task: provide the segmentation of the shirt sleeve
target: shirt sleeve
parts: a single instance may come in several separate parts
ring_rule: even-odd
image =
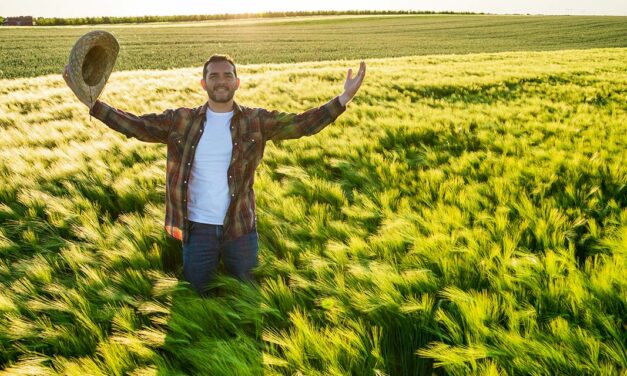
[[[100,120],[110,128],[123,134],[130,138],[135,138],[142,141],[154,143],[167,143],[168,134],[174,120],[175,110],[167,110],[161,114],[149,114],[138,116],[112,107],[103,102],[97,100],[90,110],[90,115]]]
[[[266,140],[273,140],[294,139],[315,134],[331,123],[341,114],[345,111],[346,107],[340,104],[339,97],[336,97],[320,107],[314,108],[299,114],[274,111],[260,110],[260,114],[262,118],[262,131]]]

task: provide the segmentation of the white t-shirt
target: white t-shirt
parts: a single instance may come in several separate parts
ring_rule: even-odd
[[[230,202],[227,173],[232,155],[232,141],[230,129],[230,122],[234,112],[217,113],[207,109],[204,130],[197,146],[191,172],[188,188],[188,216],[191,221],[210,224],[222,225]]]

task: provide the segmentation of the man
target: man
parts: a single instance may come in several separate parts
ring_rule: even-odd
[[[361,62],[357,75],[352,78],[352,69],[348,70],[343,93],[322,106],[299,114],[287,113],[243,106],[235,102],[233,98],[240,85],[233,59],[226,55],[213,55],[205,62],[201,85],[208,95],[207,103],[197,108],[180,108],[162,113],[137,116],[114,108],[97,100],[89,112],[112,129],[146,142],[159,142],[167,145],[166,197],[165,230],[183,243],[183,275],[200,294],[213,277],[221,255],[227,272],[243,280],[252,280],[251,270],[258,264],[258,239],[256,230],[255,199],[253,190],[254,172],[262,157],[266,141],[273,140],[292,139],[315,134],[334,121],[344,110],[359,88],[365,76],[365,63]],[[64,76],[67,82],[67,67]]]

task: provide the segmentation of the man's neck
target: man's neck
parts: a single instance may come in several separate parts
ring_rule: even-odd
[[[234,101],[232,100],[223,103],[221,102],[216,102],[209,99],[208,102],[208,107],[211,111],[220,113],[221,112],[229,112],[233,110],[233,105]]]

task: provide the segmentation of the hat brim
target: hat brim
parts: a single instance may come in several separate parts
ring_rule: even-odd
[[[88,103],[92,106],[102,91],[113,69],[119,50],[119,44],[113,35],[105,31],[97,30],[88,33],[79,38],[74,45],[70,53],[68,65],[68,85],[79,99],[84,103]]]

